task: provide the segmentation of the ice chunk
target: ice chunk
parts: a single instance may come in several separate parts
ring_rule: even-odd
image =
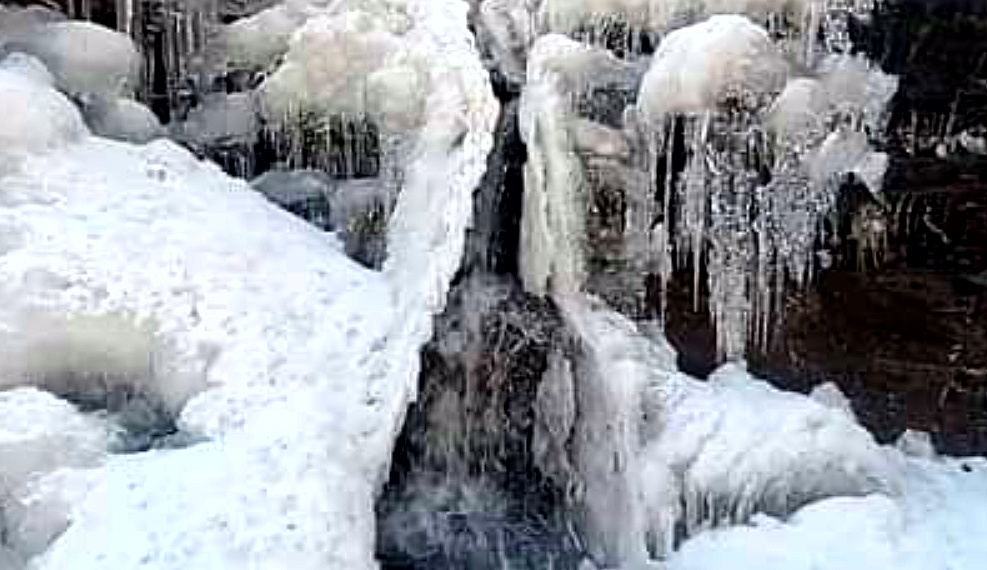
[[[20,73],[8,70],[0,70],[0,108],[5,110],[0,116],[0,156],[51,150],[79,140],[87,135],[87,129],[77,108],[64,96],[45,84],[36,82]]]
[[[698,113],[719,108],[729,101],[735,101],[745,107],[757,108],[762,106],[762,99],[772,97],[783,88],[788,71],[788,65],[764,29],[741,16],[714,16],[704,22],[671,32],[660,45],[644,78],[640,91],[638,105],[647,121],[654,121],[670,113]]]
[[[89,22],[73,21],[48,23],[41,26],[32,34],[10,44],[13,49],[34,55],[43,61],[54,76],[60,89],[71,95],[89,93],[110,96],[129,95],[136,88],[140,62],[137,50],[128,36]]]
[[[139,102],[126,98],[108,99],[98,96],[82,96],[84,117],[89,127],[94,135],[140,144],[146,143],[156,138],[163,137],[167,133],[157,117],[149,108]]]
[[[251,181],[251,185],[274,203],[283,206],[316,198],[328,198],[333,192],[333,180],[325,173],[318,170],[294,170],[288,171],[272,170]]]

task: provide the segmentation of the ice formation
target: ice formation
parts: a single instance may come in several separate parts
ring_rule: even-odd
[[[782,89],[788,73],[788,65],[764,29],[757,26],[743,16],[724,15],[713,17],[702,23],[671,32],[662,41],[643,80],[637,104],[641,120],[649,123],[660,120],[668,114],[692,114],[721,109],[732,98],[755,98],[751,101],[740,101],[741,106],[757,108],[764,99],[769,99]]]
[[[982,505],[987,496],[987,464],[982,458],[956,459],[900,459],[904,476],[904,493],[897,499],[877,495],[855,498],[833,498],[806,506],[786,520],[765,516],[757,517],[751,525],[708,532],[686,542],[668,563],[672,570],[708,570],[770,567],[797,570],[865,567],[877,570],[929,570],[943,567],[978,568],[987,553],[984,543],[976,539],[983,527]]]
[[[497,108],[466,26],[466,6],[456,2],[408,1],[416,49],[427,62],[417,126],[400,134],[408,149],[401,166],[403,183],[390,222],[388,257],[383,272],[366,271],[346,258],[333,238],[278,209],[256,192],[168,141],[139,146],[88,136],[77,110],[56,91],[9,71],[0,72],[0,91],[9,106],[36,114],[27,133],[20,116],[0,121],[4,156],[15,148],[25,151],[16,166],[0,177],[0,326],[5,354],[0,378],[17,383],[102,389],[109,381],[144,387],[156,398],[173,405],[181,431],[204,441],[190,447],[111,456],[90,471],[68,470],[80,478],[79,491],[26,502],[24,520],[38,521],[43,530],[6,529],[31,541],[32,567],[40,569],[150,566],[161,570],[195,567],[373,568],[373,505],[405,407],[413,397],[419,353],[461,257],[473,191],[484,168]],[[129,350],[127,342],[140,341],[146,326],[151,344]],[[91,324],[107,317],[120,325]],[[5,538],[3,556],[13,560]]]
[[[758,511],[782,515],[820,498],[878,493],[895,496],[901,492],[901,474],[898,465],[844,409],[828,407],[802,395],[779,391],[750,376],[738,365],[728,365],[715,372],[708,382],[699,382],[676,371],[674,351],[643,336],[631,321],[592,297],[578,296],[559,299],[564,317],[581,348],[572,369],[577,411],[570,447],[580,489],[576,505],[583,517],[582,534],[595,561],[606,566],[629,565],[670,556],[679,540],[711,527],[743,523]]]

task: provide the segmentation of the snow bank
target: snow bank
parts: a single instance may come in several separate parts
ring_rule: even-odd
[[[60,89],[71,95],[87,93],[114,96],[130,94],[136,86],[140,65],[139,55],[129,36],[89,22],[68,21],[47,23],[39,26],[30,35],[8,44],[8,48],[34,55],[44,62],[55,78]]]
[[[0,174],[4,173],[4,161],[9,160],[11,156],[26,153],[53,150],[79,140],[86,135],[87,129],[78,110],[68,99],[44,83],[39,83],[19,72],[0,68],[0,106],[4,111],[0,116]]]
[[[971,569],[981,567],[987,556],[987,546],[981,538],[987,529],[982,507],[987,499],[987,460],[977,459],[904,459],[904,493],[897,499],[879,495],[856,498],[833,498],[806,506],[786,521],[759,516],[748,526],[723,529],[704,533],[685,543],[669,562],[669,570],[732,570],[738,568],[783,568],[787,570],[844,570],[848,568],[866,568],[870,570],[930,570],[944,568]]]
[[[666,37],[657,50],[641,87],[638,104],[646,120],[653,121],[670,113],[696,113],[716,109],[728,101],[733,101],[745,107],[759,108],[764,98],[773,96],[783,89],[788,71],[787,63],[763,28],[740,16],[725,15],[712,17],[704,22],[674,31]]]
[[[144,105],[134,100],[126,98],[107,99],[97,96],[84,99],[83,112],[88,126],[95,135],[138,144],[143,144],[165,135],[166,131],[154,113]]]

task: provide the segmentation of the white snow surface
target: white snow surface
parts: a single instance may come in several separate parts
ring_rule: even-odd
[[[49,150],[64,146],[85,136],[88,131],[77,108],[64,96],[38,80],[39,76],[8,69],[0,69],[0,109],[5,110],[0,115],[0,173],[4,172],[5,168],[14,157],[21,154]]]
[[[865,568],[869,570],[937,570],[947,568],[966,570],[982,568],[987,556],[987,545],[982,538],[987,528],[987,519],[983,515],[983,506],[987,501],[987,460],[980,458],[957,459],[937,458],[933,459],[899,458],[904,484],[902,494],[897,499],[881,495],[831,498],[806,506],[784,521],[766,516],[756,517],[750,525],[709,531],[687,541],[668,563],[669,570],[751,570],[767,568],[790,570],[845,570],[851,568]]]
[[[49,494],[26,514],[47,522],[30,549],[58,538],[30,563],[32,570],[96,570],[143,567],[157,570],[373,568],[373,499],[386,474],[392,446],[416,388],[419,348],[431,335],[431,316],[442,309],[448,284],[459,265],[472,209],[471,196],[485,168],[498,108],[466,25],[467,4],[454,0],[408,0],[407,11],[415,25],[413,41],[426,61],[432,90],[422,94],[424,127],[411,135],[402,191],[389,224],[389,257],[381,274],[365,269],[345,257],[335,239],[267,202],[259,193],[166,140],[139,146],[81,135],[60,151],[47,139],[29,150],[55,150],[22,157],[16,164],[5,161],[0,180],[0,337],[0,376],[6,385],[77,385],[98,392],[104,382],[126,384],[177,412],[182,430],[208,439],[189,448],[111,457],[91,471],[69,470],[66,480],[83,481],[64,494]],[[69,103],[25,78],[3,76],[0,89],[22,104],[24,91]],[[53,129],[65,114],[38,112],[36,129]],[[20,142],[19,123],[0,123],[1,136]],[[71,525],[60,534],[54,530],[71,512]],[[46,358],[29,356],[51,346]]]
[[[788,64],[765,30],[744,17],[733,15],[719,15],[697,24],[676,30],[665,37],[655,54],[641,87],[638,104],[646,120],[653,121],[671,113],[696,113],[717,109],[726,97],[743,98],[771,96],[781,91],[787,78]]]

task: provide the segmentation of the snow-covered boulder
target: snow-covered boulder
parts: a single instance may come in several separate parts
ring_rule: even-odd
[[[77,108],[64,96],[49,86],[19,72],[0,68],[0,106],[4,111],[0,116],[0,160],[6,161],[12,155],[56,149],[86,137],[87,129]],[[0,173],[2,173],[4,164],[0,161]]]
[[[425,62],[419,47],[404,36],[394,33],[388,25],[367,12],[355,10],[336,15],[321,15],[311,19],[293,36],[285,61],[261,87],[262,109],[266,118],[275,124],[295,120],[300,114],[335,115],[354,118],[369,117],[378,122],[385,131],[393,133],[406,132],[420,125],[425,102],[423,97],[428,88]],[[325,53],[345,53],[347,57],[327,58]]]
[[[764,101],[781,91],[787,78],[788,64],[765,30],[742,16],[724,15],[711,17],[707,21],[671,32],[660,45],[644,78],[640,91],[638,105],[646,120],[653,121],[671,113],[697,113],[718,109],[726,101],[734,101],[746,107],[759,108]]]
[[[108,96],[130,95],[136,86],[140,65],[140,59],[136,48],[128,36],[90,22],[67,21],[46,23],[38,26],[32,33],[9,43],[6,48],[31,54],[43,61],[55,78],[60,89],[71,95],[89,93]]]
[[[119,97],[110,99],[98,96],[84,98],[83,113],[88,126],[95,135],[138,144],[142,144],[163,136],[167,133],[155,114],[146,106],[132,99]]]

